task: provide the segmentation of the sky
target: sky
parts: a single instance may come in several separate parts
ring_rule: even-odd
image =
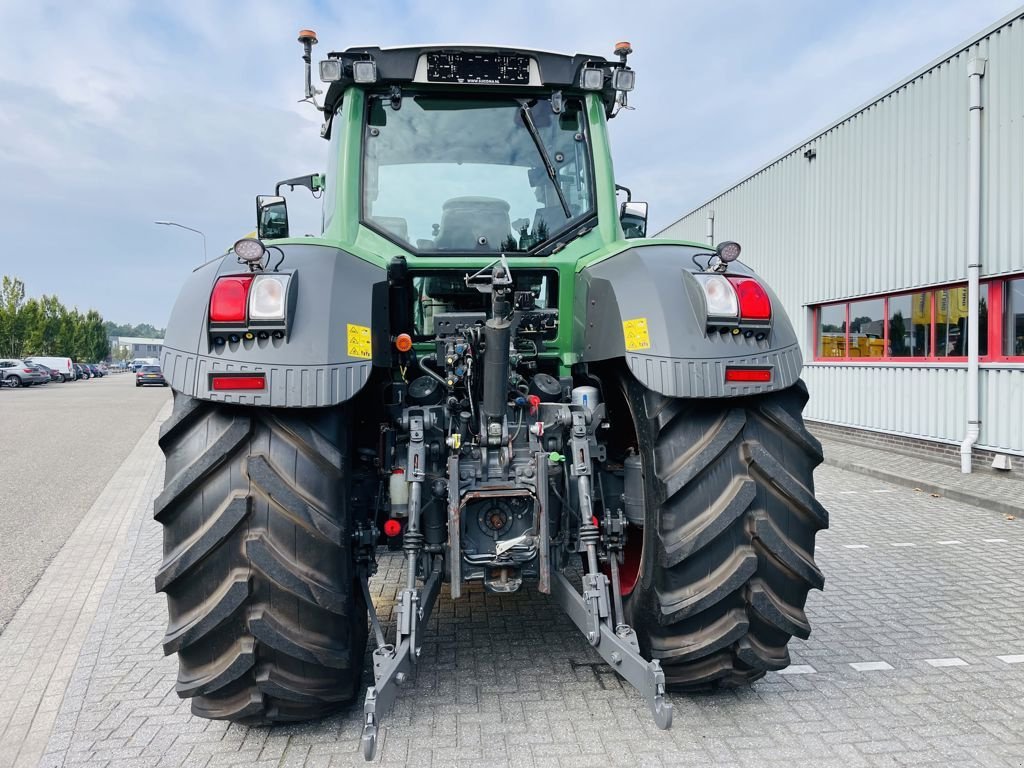
[[[0,273],[22,278],[30,295],[55,294],[68,306],[97,309],[109,321],[163,327],[186,274],[203,259],[201,236],[152,222],[168,219],[205,232],[208,254],[220,253],[255,226],[254,195],[271,192],[279,179],[323,170],[328,143],[319,138],[320,113],[301,102],[303,75],[297,30],[312,27],[320,39],[313,60],[350,46],[454,42],[503,44],[611,56],[615,41],[627,39],[636,51],[629,59],[638,76],[631,107],[610,123],[617,180],[650,204],[650,232],[661,228],[1016,8],[1018,0],[780,0],[648,1],[507,0],[501,3],[388,0],[368,2],[215,2],[211,0],[81,0],[75,3],[40,0],[0,0]],[[318,232],[319,208],[300,187],[288,198],[293,231]]]

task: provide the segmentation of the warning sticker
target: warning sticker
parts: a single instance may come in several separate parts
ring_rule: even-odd
[[[352,324],[347,324],[347,352],[349,357],[365,359],[372,359],[371,330],[369,327]]]
[[[626,350],[631,351],[650,349],[651,346],[647,318],[636,318],[623,321],[623,327]]]

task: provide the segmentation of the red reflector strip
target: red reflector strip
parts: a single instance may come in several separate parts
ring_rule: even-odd
[[[215,391],[246,390],[261,390],[265,389],[265,376],[261,374],[252,376],[211,376],[211,388]]]
[[[770,382],[772,373],[771,368],[740,368],[726,367],[725,380],[728,382]]]

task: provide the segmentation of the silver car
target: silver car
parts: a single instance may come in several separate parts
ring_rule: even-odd
[[[41,384],[50,382],[50,377],[37,366],[15,358],[0,359],[0,375],[6,381],[14,380],[18,386],[30,386],[34,384]]]

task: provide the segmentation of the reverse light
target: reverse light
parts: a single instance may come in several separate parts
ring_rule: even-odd
[[[222,323],[243,324],[246,319],[246,307],[250,287],[253,281],[253,276],[233,276],[219,278],[214,287],[210,301],[210,321],[214,323]]]
[[[739,314],[739,304],[736,291],[730,281],[721,275],[715,274],[694,274],[703,291],[707,307],[707,313],[709,317],[722,318],[737,318]]]
[[[257,375],[211,375],[210,380],[210,388],[214,391],[262,390],[265,389],[265,374],[259,374]]]
[[[729,281],[735,290],[739,303],[739,314],[743,320],[759,320],[766,321],[771,319],[771,303],[766,291],[756,279],[745,277],[728,277]]]
[[[726,382],[739,383],[765,383],[771,381],[772,372],[771,368],[726,367],[725,378]]]
[[[599,67],[585,67],[581,70],[580,81],[580,87],[585,90],[602,90],[604,83],[604,70]]]
[[[249,294],[249,320],[254,321],[284,321],[286,317],[288,289],[290,275],[284,274],[261,274],[254,277]]]

